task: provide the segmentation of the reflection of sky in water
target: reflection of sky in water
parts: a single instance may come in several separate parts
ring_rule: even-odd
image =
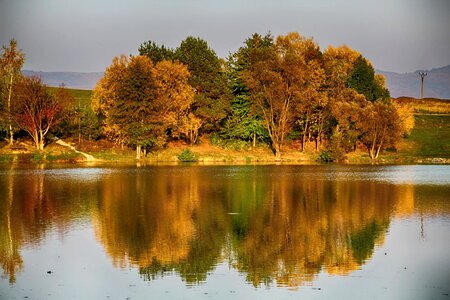
[[[227,259],[221,262],[208,273],[207,280],[199,284],[189,285],[179,277],[171,273],[157,278],[150,282],[142,279],[135,267],[115,268],[108,257],[92,235],[93,228],[74,230],[62,240],[56,232],[47,236],[39,251],[28,249],[23,251],[25,269],[14,286],[9,286],[6,280],[0,280],[0,299],[174,299],[394,299],[447,299],[448,288],[449,260],[441,260],[448,254],[449,227],[439,219],[429,219],[424,221],[425,233],[424,237],[420,236],[420,219],[414,218],[407,220],[394,220],[390,226],[390,230],[383,245],[379,246],[369,262],[348,276],[329,275],[325,270],[321,270],[312,283],[295,288],[277,287],[276,281],[256,288],[246,281],[245,274],[229,266]],[[52,274],[46,274],[50,269]]]
[[[82,181],[86,182],[99,180],[104,175],[112,173],[113,171],[112,169],[102,168],[63,168],[61,169],[36,169],[8,170],[0,170],[0,175],[11,174],[18,176],[35,176],[44,175],[47,177],[57,179],[69,179],[77,181]]]
[[[439,185],[446,185],[450,184],[450,166],[442,165],[407,165],[403,166],[357,166],[339,167],[336,173],[332,171],[333,167],[329,168],[322,173],[317,174],[313,177],[319,177],[323,176],[329,180],[364,180],[390,183],[395,184],[413,184],[420,185],[424,184]]]
[[[307,179],[339,181],[367,181],[384,182],[392,184],[438,185],[450,185],[450,166],[444,165],[408,165],[396,166],[344,165],[338,165],[292,166],[255,165],[251,166],[229,166],[221,172],[211,176],[218,177],[238,178],[257,175],[275,177],[289,177],[296,180],[303,179]],[[271,171],[267,176],[268,171]]]
[[[280,166],[268,165],[227,166],[222,165],[210,166],[193,165],[188,167],[182,166],[149,166],[141,168],[130,167],[120,168],[97,167],[85,168],[18,169],[9,170],[5,169],[0,169],[0,175],[10,175],[12,174],[21,176],[42,175],[48,176],[56,179],[61,178],[87,182],[99,180],[105,175],[118,172],[125,173],[132,175],[139,173],[155,173],[161,168],[166,169],[162,176],[169,176],[174,174],[183,175],[187,171],[191,171],[193,167],[201,168],[203,172],[210,173],[212,177],[234,178],[238,179],[249,176],[267,176],[270,169],[270,177],[283,177],[287,176],[298,179],[301,178],[312,178],[322,180],[353,181],[356,180],[383,182],[394,184],[409,184],[446,185],[450,184],[450,166],[444,165],[413,165],[391,166],[347,165],[317,165],[313,166],[285,165]],[[220,169],[220,172],[216,172],[216,169]]]

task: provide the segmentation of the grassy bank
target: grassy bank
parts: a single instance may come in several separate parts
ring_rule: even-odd
[[[423,115],[415,115],[415,126],[410,135],[400,143],[398,148],[382,151],[378,163],[396,164],[407,163],[450,163],[450,115]],[[211,163],[243,163],[274,162],[275,157],[268,146],[261,144],[254,148],[249,145],[212,145],[208,139],[203,139],[198,145],[190,146],[180,143],[171,143],[165,149],[149,152],[143,161],[151,163],[162,162],[179,162],[183,160]],[[5,141],[0,141],[0,163],[23,162],[32,162],[36,163],[49,162],[68,162],[72,163],[86,161],[82,154],[77,153],[66,147],[53,143],[46,146],[45,151],[41,152],[36,151],[30,141],[25,139],[15,143],[13,147],[9,147]],[[73,140],[71,144],[78,150],[93,155],[98,161],[113,162],[135,162],[135,154],[133,150],[127,148],[121,149],[106,141],[90,142],[84,141],[80,146]],[[294,163],[315,164],[319,153],[300,153],[298,144],[287,144],[283,152],[283,161],[287,163]],[[346,163],[355,164],[367,164],[371,162],[367,152],[358,150],[347,155]]]

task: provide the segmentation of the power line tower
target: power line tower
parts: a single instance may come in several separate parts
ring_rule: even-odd
[[[424,79],[426,75],[427,77],[427,73],[425,72],[419,72],[419,74],[421,77],[421,98],[424,98]]]

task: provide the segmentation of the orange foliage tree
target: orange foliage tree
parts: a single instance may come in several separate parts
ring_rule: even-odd
[[[45,137],[51,128],[60,121],[62,117],[63,103],[67,101],[61,99],[68,97],[64,91],[64,87],[59,88],[62,89],[54,95],[48,91],[47,87],[43,84],[39,78],[35,77],[25,77],[20,80],[16,86],[15,99],[16,105],[14,109],[14,118],[19,127],[29,133],[35,143],[36,149],[43,150],[45,145]]]
[[[297,33],[290,33],[285,36],[279,36],[272,46],[255,41],[253,48],[249,49],[248,54],[249,68],[242,71],[242,76],[250,92],[253,103],[262,116],[270,137],[273,149],[277,160],[281,159],[281,151],[287,135],[291,129],[295,118],[294,113],[296,109],[304,113],[308,111],[310,106],[306,102],[319,99],[318,87],[323,83],[324,74],[320,67],[320,63],[316,61],[320,56],[320,52],[316,43],[311,39],[304,38]]]
[[[107,68],[104,76],[99,82],[94,91],[93,108],[104,120],[105,133],[113,139],[123,144],[128,144],[136,147],[136,158],[139,159],[147,147],[159,147],[165,144],[167,140],[167,131],[175,135],[185,132],[185,120],[189,113],[189,108],[193,101],[193,91],[188,82],[189,72],[185,66],[179,63],[163,60],[154,65],[150,58],[143,56],[134,56],[129,59],[124,56],[114,58],[111,66]],[[195,123],[195,118],[191,118],[191,123]],[[194,130],[199,130],[194,125]]]

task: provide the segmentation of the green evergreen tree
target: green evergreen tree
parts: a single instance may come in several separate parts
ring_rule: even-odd
[[[231,110],[229,115],[222,130],[221,135],[227,138],[232,139],[251,140],[254,147],[257,139],[264,140],[268,139],[268,134],[261,116],[256,113],[252,107],[249,91],[242,78],[241,72],[249,68],[249,52],[253,49],[261,47],[273,47],[273,38],[270,33],[263,36],[255,33],[253,36],[245,41],[245,46],[241,47],[238,51],[230,56],[228,60],[228,81],[233,94],[233,98],[231,102]]]
[[[188,66],[191,76],[189,79],[189,83],[195,90],[194,102],[192,108],[194,115],[201,119],[203,124],[201,131],[207,133],[220,130],[222,124],[230,109],[230,102],[231,94],[223,68],[223,64],[214,51],[210,49],[206,41],[200,38],[190,37],[183,40],[180,45],[175,51],[175,59]]]
[[[144,55],[148,57],[152,60],[154,64],[163,60],[174,60],[174,56],[175,56],[174,50],[163,45],[160,46],[153,41],[148,41],[146,42],[145,42],[140,45],[138,50],[140,55]]]
[[[353,67],[353,71],[351,75],[346,84],[348,88],[351,88],[355,90],[359,93],[364,95],[368,101],[385,100],[390,98],[390,94],[388,90],[380,82],[376,80],[375,71],[373,67],[364,57],[360,55],[355,61]]]

